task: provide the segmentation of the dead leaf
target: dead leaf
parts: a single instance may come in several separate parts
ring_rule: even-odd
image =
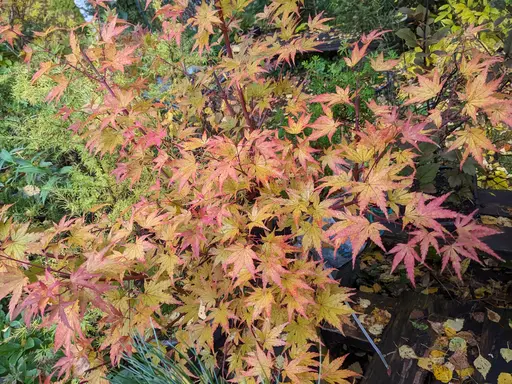
[[[417,364],[419,367],[428,371],[432,371],[433,369],[433,365],[434,365],[431,359],[429,358],[421,357],[423,358],[419,358]]]
[[[374,293],[374,289],[371,287],[365,286],[363,285],[359,287],[359,289],[361,292],[368,293]]]
[[[469,367],[461,370],[456,370],[458,376],[462,379],[464,379],[473,375],[474,373],[474,369],[473,367]]]
[[[456,318],[458,319],[450,319],[444,322],[443,325],[444,329],[449,328],[453,329],[456,332],[458,332],[462,330],[464,323],[464,319]]]
[[[475,360],[473,363],[475,367],[480,373],[483,377],[485,380],[488,373],[492,366],[490,362],[482,356],[480,354]]]
[[[410,346],[406,345],[402,345],[399,349],[399,354],[401,358],[406,359],[418,359],[418,357],[414,351]]]
[[[498,376],[498,379],[497,384],[512,384],[512,374],[503,372]]]
[[[427,288],[421,291],[421,293],[426,295],[430,294],[434,294],[438,292],[438,288],[436,287],[429,287],[431,288]]]
[[[430,324],[432,328],[436,333],[440,335],[444,334],[444,328],[442,323],[438,322],[434,322],[428,321]]]
[[[449,362],[454,365],[454,369],[458,371],[460,371],[468,368],[470,365],[467,358],[466,351],[458,350],[460,351],[456,351],[449,359]]]
[[[460,337],[454,337],[450,340],[449,345],[449,350],[453,352],[460,351],[466,351],[467,347],[467,343],[466,343],[465,339],[464,339]]]
[[[382,289],[380,285],[376,283],[374,284],[373,285],[373,291],[376,293],[380,292]]]
[[[370,300],[366,299],[359,298],[359,306],[364,309],[368,308],[371,304]]]
[[[506,348],[501,348],[500,351],[500,353],[503,358],[507,363],[511,361],[512,361],[512,349]]]
[[[445,353],[443,351],[437,350],[432,350],[430,353],[430,357],[432,362],[437,365],[441,365],[443,364],[445,360],[444,355],[445,357]]]
[[[485,313],[483,312],[475,312],[471,314],[471,315],[475,321],[477,321],[479,323],[483,323],[485,319]]]
[[[487,308],[487,315],[490,321],[496,322],[497,324],[501,320],[501,316],[497,313]]]
[[[369,332],[374,335],[377,336],[381,335],[383,331],[384,327],[384,325],[382,324],[372,324],[368,329]]]
[[[453,372],[448,366],[444,365],[434,365],[433,367],[433,371],[435,378],[443,383],[448,383],[452,380],[453,376]]]

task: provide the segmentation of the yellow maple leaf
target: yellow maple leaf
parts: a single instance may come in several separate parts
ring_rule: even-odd
[[[464,149],[463,157],[460,166],[461,169],[469,154],[471,154],[479,164],[483,166],[483,156],[482,152],[484,148],[493,151],[498,151],[487,137],[483,129],[475,127],[470,128],[465,128],[454,133],[458,137],[448,150],[449,151],[463,147]]]
[[[404,91],[408,93],[412,97],[404,104],[407,105],[424,102],[437,96],[442,89],[445,81],[440,82],[440,74],[437,68],[433,71],[431,79],[425,76],[418,75],[419,86],[411,86],[403,88]]]

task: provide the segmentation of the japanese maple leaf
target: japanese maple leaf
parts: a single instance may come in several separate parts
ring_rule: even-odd
[[[376,71],[390,71],[396,67],[396,66],[399,62],[399,60],[390,60],[384,61],[384,59],[383,52],[380,52],[376,58],[371,60],[370,59],[372,68]]]
[[[313,128],[313,133],[309,136],[309,140],[316,140],[326,135],[331,141],[333,135],[337,131],[340,124],[334,120],[332,111],[327,106],[321,105],[324,111],[324,115],[321,115],[314,123],[310,124],[310,127]]]
[[[358,195],[358,203],[361,211],[365,211],[369,204],[373,203],[377,205],[387,218],[387,209],[386,192],[397,188],[398,184],[392,181],[391,177],[394,172],[392,167],[388,166],[389,162],[389,156],[386,162],[386,158],[381,159],[377,165],[367,173],[364,181],[357,181],[352,183],[351,188],[351,192]]]
[[[47,72],[53,67],[53,63],[51,62],[41,62],[40,64],[40,68],[33,76],[31,80],[31,84],[33,84],[43,75]]]
[[[260,345],[262,345],[265,350],[273,351],[273,348],[276,347],[286,345],[283,335],[282,337],[283,329],[287,326],[286,322],[276,326],[272,327],[269,319],[267,318],[264,322],[263,327],[254,329],[255,334]]]
[[[418,227],[424,227],[433,229],[441,234],[445,233],[446,231],[436,219],[449,218],[456,218],[456,213],[450,210],[444,209],[441,206],[451,193],[448,193],[439,197],[431,199],[427,199],[423,194],[416,194],[415,198],[410,203],[406,205],[405,213],[403,217],[403,222],[404,228],[406,224],[411,223]]]
[[[285,258],[280,258],[276,260],[276,256],[274,255],[271,256],[263,255],[261,257],[261,261],[257,269],[258,272],[261,272],[261,277],[264,288],[270,281],[277,285],[277,286],[282,287],[282,276],[283,276],[289,273],[289,271],[283,267],[283,263],[286,265],[289,261]]]
[[[229,307],[230,302],[221,302],[217,307],[210,310],[209,318],[211,318],[212,322],[212,329],[214,330],[220,326],[228,334],[230,330],[229,325],[229,319],[235,319],[238,317],[234,313]]]
[[[305,128],[309,126],[309,122],[311,117],[311,115],[307,114],[301,114],[297,119],[297,121],[293,120],[291,116],[288,119],[288,125],[283,127],[285,131],[291,134],[298,134],[302,133]]]
[[[458,237],[457,238],[456,243],[466,248],[476,259],[477,255],[475,249],[478,249],[500,260],[502,260],[489,246],[480,240],[481,238],[497,234],[499,231],[489,227],[477,224],[474,219],[475,211],[469,215],[458,215],[454,223],[455,224]]]
[[[352,254],[353,264],[355,265],[356,256],[358,255],[366,241],[371,240],[385,251],[385,249],[382,243],[380,232],[383,231],[387,231],[388,229],[378,222],[370,223],[366,217],[353,215],[348,212],[347,213],[343,213],[338,216],[339,221],[335,223],[326,231],[326,235],[334,242],[336,248],[343,244],[349,239],[352,247]]]
[[[401,128],[400,133],[401,131],[402,137],[401,142],[410,144],[419,150],[418,143],[425,142],[437,145],[434,141],[429,138],[426,134],[428,134],[428,131],[425,131],[425,127],[429,123],[425,122],[417,124],[412,124],[409,119]]]
[[[328,353],[322,363],[322,366],[319,370],[321,379],[329,384],[349,384],[353,381],[344,380],[346,379],[360,376],[358,373],[348,370],[342,368],[343,363],[348,355],[342,356],[334,360],[330,361]]]
[[[197,26],[199,32],[205,30],[212,34],[214,33],[213,25],[218,24],[222,21],[216,16],[217,12],[212,6],[205,2],[204,1],[201,5],[196,7],[196,16],[192,20],[192,25]]]
[[[105,43],[113,43],[113,39],[122,33],[129,25],[122,25],[120,26],[117,24],[126,23],[124,20],[118,20],[117,16],[113,16],[109,22],[103,24],[101,31],[101,37]]]
[[[438,238],[442,238],[441,234],[435,231],[430,231],[423,229],[411,232],[411,235],[415,235],[410,241],[411,244],[414,243],[420,244],[421,255],[422,261],[425,261],[426,256],[431,245],[438,253],[440,253],[439,246]]]
[[[48,94],[45,99],[46,102],[57,101],[60,99],[67,87],[69,83],[69,81],[64,75],[60,74],[59,75],[53,76],[52,79],[57,82],[57,84]]]
[[[7,41],[10,46],[14,48],[14,39],[24,36],[21,31],[21,27],[23,27],[19,24],[17,24],[12,26],[10,25],[6,25],[0,26],[0,43]]]
[[[463,147],[465,148],[460,165],[460,169],[462,170],[463,165],[470,153],[480,165],[484,167],[483,160],[483,148],[492,151],[498,151],[487,137],[483,129],[474,127],[467,127],[455,132],[457,138],[447,151],[451,151]]]
[[[263,311],[267,317],[271,317],[271,312],[272,306],[275,302],[272,290],[265,288],[255,288],[254,292],[246,299],[246,304],[251,306],[252,314],[252,319],[255,320]]]
[[[325,23],[333,19],[331,18],[322,18],[324,12],[323,11],[318,14],[312,19],[310,14],[308,18],[308,27],[310,31],[318,30],[319,31],[329,31],[330,27],[325,24]]]
[[[28,284],[29,280],[22,271],[18,268],[13,267],[9,266],[4,266],[5,271],[0,273],[0,300],[7,296],[8,294],[12,293],[12,295],[9,304],[9,315],[12,321],[13,319],[13,315],[24,288]]]
[[[305,361],[299,357],[292,359],[288,359],[283,368],[283,372],[284,376],[288,378],[292,383],[297,384],[301,384],[306,381],[302,381],[301,375],[315,371],[308,365],[310,358]]]
[[[302,244],[303,252],[306,253],[313,247],[320,255],[321,253],[322,243],[325,239],[325,236],[321,226],[314,223],[303,221],[300,226],[296,236],[302,236]]]
[[[418,79],[419,85],[415,86],[404,87],[403,90],[412,96],[404,105],[409,105],[411,104],[424,102],[428,100],[437,96],[440,91],[441,91],[446,80],[440,82],[440,75],[437,68],[433,71],[431,79],[425,76],[418,75]]]
[[[271,376],[271,371],[273,367],[273,363],[272,358],[269,351],[266,355],[264,352],[259,346],[256,346],[256,352],[250,352],[244,359],[250,367],[247,371],[243,373],[243,376],[250,377],[258,377],[258,382],[262,383],[268,381]]]
[[[350,58],[346,57],[344,57],[344,59],[346,63],[349,67],[353,67],[358,64],[360,60],[365,57],[369,44],[369,42],[365,43],[364,43],[360,46],[361,42],[357,42],[353,44],[353,46]]]
[[[346,303],[350,296],[349,289],[346,288],[329,285],[326,289],[322,290],[318,293],[316,298],[317,308],[316,317],[318,325],[323,321],[327,322],[338,329],[342,329],[343,323],[349,322],[349,315],[355,312]]]
[[[254,264],[254,260],[259,260],[258,256],[253,250],[251,245],[235,244],[226,249],[230,252],[229,257],[223,262],[223,266],[226,271],[227,265],[233,265],[231,275],[234,279],[240,272],[244,267],[254,278],[256,271],[256,269]]]
[[[321,94],[316,96],[311,100],[312,102],[327,103],[328,106],[331,106],[341,104],[352,104],[350,101],[350,90],[349,85],[344,89],[336,85],[336,93],[329,93]]]
[[[406,244],[400,243],[390,250],[389,253],[395,254],[392,265],[391,272],[393,272],[402,261],[405,265],[408,277],[412,284],[415,288],[415,284],[414,271],[415,261],[423,262],[421,258],[417,253],[415,249],[415,244],[408,243]]]
[[[461,260],[461,256],[468,258],[481,263],[479,259],[469,252],[462,246],[454,243],[445,246],[441,248],[442,260],[442,267],[441,271],[445,271],[444,270],[450,261],[452,266],[458,277],[462,280],[461,270],[461,266],[460,262]]]
[[[466,83],[466,88],[464,93],[458,93],[459,97],[466,102],[462,112],[471,117],[475,122],[477,118],[476,113],[479,108],[484,108],[499,101],[494,96],[495,93],[500,83],[501,78],[487,83],[488,72],[484,71],[472,80]]]

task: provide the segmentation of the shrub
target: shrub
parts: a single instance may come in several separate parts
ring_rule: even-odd
[[[133,354],[132,333],[152,337],[153,327],[176,343],[176,350],[184,354],[192,348],[227,380],[249,383],[274,381],[302,383],[318,382],[344,383],[355,374],[342,368],[344,358],[321,360],[315,348],[320,342],[316,327],[325,322],[339,329],[349,321],[351,290],[340,286],[313,253],[322,254],[323,248],[351,245],[353,261],[369,241],[384,249],[381,236],[387,222],[400,223],[409,240],[390,249],[394,270],[402,263],[413,286],[415,265],[425,263],[429,247],[441,254],[443,270],[450,264],[459,278],[462,259],[479,260],[478,251],[498,257],[480,238],[496,232],[477,223],[473,214],[456,213],[442,206],[449,195],[433,196],[413,189],[420,143],[448,144],[448,151],[461,150],[460,168],[472,157],[481,165],[483,149],[495,150],[482,126],[511,123],[511,100],[502,93],[499,58],[475,51],[479,29],[459,30],[450,37],[458,42],[456,56],[438,62],[419,75],[399,78],[397,93],[401,99],[368,101],[369,115],[364,119],[358,77],[370,44],[384,34],[376,31],[363,35],[344,59],[356,76],[356,87],[337,87],[334,92],[310,95],[290,77],[276,75],[300,53],[315,50],[315,33],[326,28],[322,17],[312,18],[307,24],[310,34],[298,34],[299,14],[298,2],[271,2],[259,17],[269,20],[278,28],[273,36],[258,39],[237,35],[237,16],[244,13],[244,2],[201,3],[187,25],[182,23],[183,3],[168,4],[156,10],[162,22],[162,32],[153,37],[139,27],[128,31],[128,25],[109,12],[106,20],[87,24],[85,38],[71,31],[58,51],[64,54],[42,60],[31,82],[56,80],[50,92],[55,102],[76,82],[86,78],[95,84],[97,97],[76,113],[63,106],[59,110],[69,118],[70,129],[87,141],[86,146],[100,156],[113,156],[116,180],[133,186],[152,182],[146,195],[114,221],[107,217],[63,218],[52,226],[31,226],[8,219],[8,207],[1,208],[1,296],[12,294],[9,310],[12,317],[23,311],[26,321],[41,313],[43,326],[56,325],[55,346],[66,354],[56,365],[58,375],[68,378],[73,372],[87,381],[105,374],[105,364],[117,365],[123,356]],[[217,53],[206,56],[203,66],[190,71],[182,57],[149,56],[146,43],[155,39],[181,48],[181,35],[190,26],[193,30],[194,51],[203,56],[217,45]],[[80,321],[92,308],[101,312],[96,336],[85,335]],[[375,71],[392,71],[399,63],[379,55],[369,62]],[[351,106],[354,116],[338,120],[332,115],[335,105]],[[271,124],[276,114],[289,115],[282,136]],[[307,106],[319,103],[323,113],[313,120]],[[17,35],[13,27],[1,27],[4,39]],[[438,220],[451,219],[456,229],[448,231]],[[325,137],[328,144],[314,149],[310,144]],[[240,42],[235,52],[231,45],[233,38]]]

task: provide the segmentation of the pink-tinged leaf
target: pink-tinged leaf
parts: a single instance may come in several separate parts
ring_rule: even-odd
[[[416,124],[412,124],[409,119],[401,128],[402,137],[401,142],[410,144],[419,150],[418,143],[423,142],[430,143],[438,146],[428,135],[429,131],[425,131],[425,128],[428,123],[426,122]]]
[[[53,66],[52,62],[43,62],[41,63],[40,64],[40,68],[34,75],[31,80],[31,84],[33,84],[43,75],[50,70]]]
[[[69,81],[64,75],[60,74],[59,75],[53,76],[52,79],[57,82],[57,84],[48,94],[45,99],[46,102],[58,101],[62,96],[69,84]]]
[[[447,245],[441,248],[442,260],[442,267],[441,271],[444,271],[449,261],[460,280],[462,279],[461,272],[461,266],[460,261],[462,256],[469,258],[475,261],[480,262],[476,257],[469,252],[462,246],[458,245],[456,243]]]
[[[337,248],[349,239],[352,247],[352,259],[354,265],[357,256],[366,242],[370,239],[372,241],[385,251],[381,238],[380,232],[389,230],[378,222],[370,223],[366,217],[362,216],[356,216],[347,212],[339,214],[337,218],[340,220],[335,223],[326,231],[326,235],[333,241],[335,248]]]
[[[431,245],[436,250],[439,255],[440,252],[439,247],[438,238],[443,238],[442,234],[435,231],[430,231],[423,229],[422,230],[418,230],[410,233],[415,236],[410,240],[410,243],[418,243],[420,246],[422,261],[425,261],[426,256]]]
[[[236,244],[226,249],[231,253],[227,259],[223,262],[223,266],[226,271],[228,265],[233,265],[231,276],[235,279],[244,267],[254,277],[256,273],[256,269],[253,261],[259,259],[256,253],[252,249],[250,245],[245,246],[240,244]]]
[[[29,45],[25,45],[23,48],[24,54],[25,52],[24,63],[29,64],[30,64],[33,53],[33,49]]]
[[[394,254],[395,254],[392,265],[391,272],[393,272],[400,263],[403,262],[406,268],[408,278],[411,282],[411,284],[415,287],[414,269],[415,265],[415,261],[422,263],[422,260],[415,250],[415,245],[410,243],[404,244],[402,243],[397,245],[388,252]]]
[[[450,218],[454,218],[458,215],[451,210],[443,209],[441,206],[451,193],[448,193],[437,198],[431,199],[422,194],[419,193],[415,195],[415,199],[409,203],[406,207],[405,213],[403,217],[404,228],[409,222],[420,228],[424,227],[426,228],[430,228],[436,231],[440,234],[446,233],[446,231],[440,223],[435,219]]]

